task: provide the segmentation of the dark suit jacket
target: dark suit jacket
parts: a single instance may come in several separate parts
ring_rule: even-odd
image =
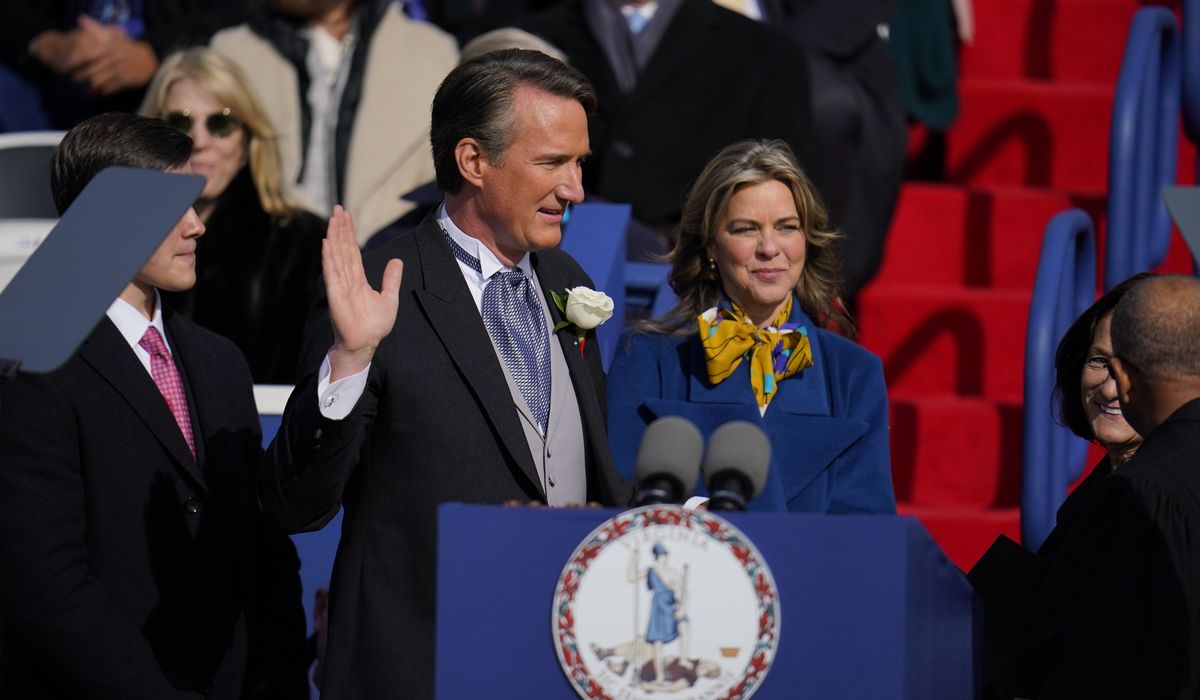
[[[337,422],[321,418],[316,395],[316,372],[333,339],[323,299],[310,320],[305,353],[311,370],[292,393],[279,433],[267,452],[269,468],[260,489],[265,511],[290,532],[319,529],[344,505],[345,512],[331,588],[330,625],[322,691],[335,698],[432,697],[434,672],[434,609],[437,506],[445,502],[496,503],[545,499],[502,368],[458,266],[433,215],[365,259],[368,280],[377,289],[387,261],[394,257],[405,261],[398,316],[394,328],[376,351],[365,391],[349,417]],[[605,439],[604,378],[597,344],[588,342],[583,360],[569,330],[557,332],[575,389],[587,448],[588,498],[609,505],[627,505],[630,491],[613,470]],[[532,254],[532,264],[546,293],[592,283],[569,256],[554,248]]]
[[[587,25],[582,2],[574,0],[522,22],[520,27],[542,37],[567,54],[570,63],[588,77],[598,93],[598,109],[589,121],[592,155],[583,171],[586,190],[612,201],[632,203],[635,218],[654,226],[677,223],[687,191],[706,163],[723,147],[745,138],[782,138],[790,144],[806,169],[813,153],[807,61],[801,48],[781,33],[705,0],[684,0],[630,94],[620,92],[605,55]]]
[[[304,670],[304,623],[295,550],[283,534],[269,534],[258,512],[252,486],[261,455],[260,429],[245,362],[230,343],[167,311],[164,315],[168,338],[188,391],[198,456],[195,461],[156,385],[107,316],[64,367],[48,375],[24,375],[0,387],[0,593],[4,630],[0,664],[0,697],[64,697],[169,698],[202,692],[219,699],[257,695],[254,689],[290,697],[307,697]]]
[[[1018,647],[1028,655],[1018,694],[1035,698],[1200,698],[1200,402],[1199,398],[1183,406],[1147,436],[1133,458],[1104,479],[1072,517],[1072,527],[1059,538],[1056,555],[1035,598],[1023,644]]]

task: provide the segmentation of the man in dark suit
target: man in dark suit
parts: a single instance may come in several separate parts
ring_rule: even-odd
[[[583,198],[581,165],[589,151],[586,114],[594,104],[593,90],[580,73],[536,51],[494,52],[460,65],[443,81],[433,101],[431,138],[437,178],[445,202],[415,229],[385,245],[360,262],[349,215],[336,207],[323,253],[327,302],[318,303],[306,343],[307,371],[293,392],[269,456],[260,495],[265,511],[289,531],[320,529],[343,506],[346,512],[333,576],[323,692],[337,698],[432,697],[434,672],[434,611],[437,506],[448,501],[500,503],[514,499],[560,505],[596,500],[612,507],[628,504],[630,491],[613,470],[604,427],[604,377],[595,341],[579,345],[571,329],[553,330],[562,317],[548,297],[591,282],[571,257],[557,249],[565,208]]]
[[[880,265],[903,174],[907,136],[906,116],[898,87],[897,67],[888,43],[888,23],[894,12],[894,0],[763,0],[768,20],[804,47],[811,70],[813,126],[820,170],[810,173],[819,186],[832,222],[846,235],[840,246],[843,258],[843,292],[849,300],[873,278]]]
[[[234,345],[160,306],[158,290],[183,291],[195,282],[195,243],[205,228],[189,208],[78,351],[60,370],[44,375],[22,375],[0,387],[0,605],[4,627],[0,664],[0,697],[72,697],[167,698],[307,697],[303,615],[295,550],[285,536],[266,527],[257,509],[253,480],[261,459],[261,437],[248,368]],[[63,212],[97,172],[110,165],[189,172],[190,139],[158,120],[113,113],[87,120],[66,134],[52,161],[52,186],[56,207]]]
[[[689,188],[704,166],[721,148],[745,138],[782,138],[793,148],[804,167],[812,172],[816,165],[809,97],[809,70],[803,50],[780,32],[706,0],[659,0],[655,3],[606,0],[572,0],[518,24],[564,51],[569,61],[593,82],[600,100],[589,127],[593,154],[584,175],[588,191],[610,200],[632,203],[634,218],[672,238]],[[656,247],[631,238],[630,257],[665,251],[664,240]]]
[[[1200,698],[1200,354],[1195,343],[1200,334],[1200,280],[1186,276],[1149,277],[1132,288],[1114,309],[1111,330],[1114,355],[1109,361],[1123,417],[1145,440],[1131,459],[1104,480],[1079,514],[1079,524],[1065,535],[1037,598],[1023,649],[1029,654],[1026,678],[1018,679],[1020,696],[1043,698]]]

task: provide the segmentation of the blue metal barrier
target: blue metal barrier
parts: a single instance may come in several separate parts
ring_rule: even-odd
[[[1057,423],[1051,401],[1055,384],[1054,357],[1058,342],[1069,326],[1096,298],[1094,226],[1087,214],[1077,208],[1057,214],[1047,225],[1040,254],[1028,321],[1025,352],[1021,516],[1022,542],[1030,550],[1039,547],[1054,526],[1057,509],[1066,496],[1069,484],[1082,473],[1088,444]],[[1066,400],[1077,400],[1073,395]]]
[[[1200,148],[1200,0],[1185,0],[1182,4],[1182,28],[1181,35],[1183,70],[1182,78],[1183,126],[1189,141]],[[1197,182],[1200,182],[1200,158],[1197,162]]]
[[[1163,189],[1175,183],[1175,175],[1182,76],[1179,31],[1174,14],[1162,7],[1144,7],[1135,14],[1124,53],[1114,101],[1110,142],[1108,185],[1108,229],[1105,260],[1105,288],[1109,289],[1130,276],[1158,265],[1166,256],[1170,241],[1170,219],[1161,199]]]
[[[592,279],[597,289],[610,295],[614,302],[613,318],[596,329],[595,333],[600,345],[603,366],[607,371],[617,345],[617,340],[623,327],[626,313],[625,306],[625,270],[626,232],[631,215],[631,207],[627,204],[595,203],[583,203],[572,206],[570,222],[565,229],[561,248],[572,256]],[[564,290],[556,290],[561,294]]]

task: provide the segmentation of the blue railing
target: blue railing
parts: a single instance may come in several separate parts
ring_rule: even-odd
[[[1181,36],[1183,68],[1182,78],[1183,126],[1188,139],[1194,145],[1200,146],[1200,0],[1185,0],[1182,4],[1182,29]],[[1197,162],[1197,182],[1200,182],[1200,158]]]
[[[1056,511],[1067,493],[1068,486],[1083,471],[1087,444],[1055,420],[1052,399],[1055,382],[1054,357],[1059,340],[1076,317],[1094,301],[1096,288],[1095,242],[1092,222],[1086,213],[1077,208],[1057,214],[1047,225],[1040,254],[1028,321],[1025,352],[1021,516],[1022,542],[1029,549],[1037,549],[1054,526]],[[1079,400],[1073,394],[1065,400]]]
[[[1174,14],[1162,7],[1144,7],[1135,14],[1124,53],[1114,101],[1110,142],[1108,185],[1108,229],[1105,260],[1105,287],[1109,289],[1130,276],[1158,265],[1166,256],[1170,241],[1171,226],[1169,216],[1162,201],[1163,189],[1175,183],[1182,76],[1179,31]]]

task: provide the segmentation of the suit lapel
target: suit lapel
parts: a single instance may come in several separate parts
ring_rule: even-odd
[[[172,341],[175,362],[181,374],[187,393],[196,446],[196,461],[200,475],[204,474],[209,465],[207,451],[210,442],[205,439],[205,426],[215,422],[207,419],[221,405],[222,399],[220,395],[221,388],[212,386],[208,380],[221,375],[211,371],[211,365],[207,365],[199,355],[200,344],[192,340],[196,327],[183,320],[164,305],[164,324]],[[216,461],[225,464],[225,459]]]
[[[452,361],[478,399],[481,408],[495,428],[505,449],[540,493],[540,480],[514,406],[514,402],[495,351],[465,282],[434,215],[429,215],[414,232],[422,275],[421,286],[415,293],[417,300]]]
[[[133,411],[154,435],[180,471],[203,491],[207,491],[205,480],[197,462],[193,457],[169,408],[150,376],[112,322],[105,316],[80,351],[80,357],[108,382],[126,401]]]
[[[592,462],[593,471],[589,476],[589,483],[603,481],[612,470],[607,445],[606,416],[599,402],[596,379],[586,360],[581,355],[574,332],[568,327],[554,333],[560,343],[572,382],[585,431],[586,446]],[[564,320],[563,315],[552,301],[551,291],[563,295],[568,288],[576,285],[578,280],[567,279],[562,267],[543,263],[543,256],[534,252],[531,262],[547,302],[553,326]],[[594,332],[590,337],[592,348],[587,354],[594,364],[599,362],[598,348],[594,346],[595,338]],[[611,491],[617,488],[612,484],[605,484],[605,489]],[[615,499],[617,495],[613,493],[611,497]]]

